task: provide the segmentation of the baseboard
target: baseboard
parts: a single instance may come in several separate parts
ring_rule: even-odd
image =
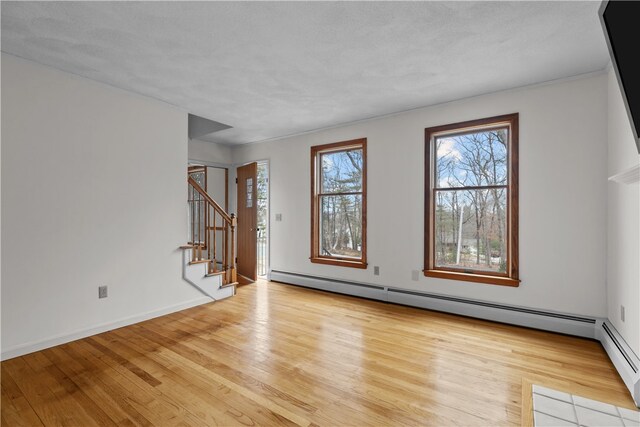
[[[476,318],[514,325],[594,339],[595,335],[594,328],[596,322],[595,318],[529,308],[518,306],[514,306],[436,294],[415,292],[398,289],[389,288],[388,295],[388,301],[400,304]]]
[[[0,360],[6,360],[76,340],[140,322],[204,304],[213,301],[208,297],[200,297],[195,299],[167,307],[128,317],[112,322],[105,323],[94,327],[60,335],[40,341],[22,344],[8,349],[2,349],[0,356]]]
[[[387,301],[386,288],[382,286],[325,278],[302,274],[273,270],[270,273],[270,280],[290,284],[343,294],[377,300]]]
[[[295,273],[273,270],[271,274],[271,280],[302,286],[399,304],[488,320],[595,339],[595,330],[596,318],[541,310],[449,296],[438,294],[412,291],[398,288],[317,277]]]
[[[633,397],[635,403],[640,409],[640,358],[633,351],[623,338],[608,319],[597,322],[596,331],[599,339],[617,371]]]

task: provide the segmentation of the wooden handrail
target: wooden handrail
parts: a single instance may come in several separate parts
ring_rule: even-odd
[[[191,218],[192,258],[192,263],[199,262],[208,262],[208,274],[218,273],[217,260],[217,246],[216,231],[220,229],[223,233],[223,242],[224,250],[222,257],[223,283],[229,284],[237,282],[236,261],[235,232],[237,220],[234,214],[229,215],[224,209],[203,190],[196,180],[188,175],[189,193],[188,200]],[[218,226],[216,222],[217,214],[222,220],[222,226]],[[228,252],[230,239],[231,253]]]
[[[188,182],[211,206],[213,206],[217,213],[222,216],[224,221],[230,224],[232,223],[232,218],[221,208],[219,204],[212,199],[199,185],[190,175],[188,178]]]

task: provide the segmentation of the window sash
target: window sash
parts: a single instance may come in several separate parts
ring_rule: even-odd
[[[480,126],[465,128],[459,131],[444,131],[432,134],[429,147],[433,164],[431,181],[433,184],[433,188],[439,189],[448,188],[453,188],[482,189],[497,186],[510,186],[509,174],[511,137],[512,127],[510,123],[502,123],[500,124],[490,124],[486,126]],[[506,166],[506,184],[492,184],[469,186],[462,186],[442,187],[438,186],[438,163],[437,144],[439,139],[446,139],[453,138],[480,133],[495,131],[506,130],[507,138],[507,144],[505,148]]]
[[[343,193],[335,192],[323,192],[325,178],[322,172],[322,164],[324,155],[332,154],[345,153],[353,151],[360,151],[364,153],[363,147],[357,145],[351,147],[335,149],[330,149],[319,151],[317,157],[317,162],[316,167],[318,172],[317,179],[317,186],[316,191],[318,195],[333,194],[350,194],[347,192]],[[364,167],[364,157],[363,159],[363,169]],[[362,180],[360,186],[362,189]]]
[[[464,187],[444,188],[433,188],[435,201],[437,197],[437,193],[442,192],[454,192],[471,190],[496,189],[503,189],[506,191],[505,204],[505,221],[506,259],[507,271],[500,272],[483,269],[464,267],[442,266],[438,266],[435,259],[436,255],[435,246],[435,225],[437,204],[433,202],[432,207],[433,237],[433,249],[432,253],[433,259],[432,269],[437,270],[466,273],[467,274],[476,274],[501,277],[509,277],[508,265],[510,266],[511,257],[509,245],[511,232],[509,225],[509,214],[510,210],[509,195],[509,185],[498,185],[496,186]]]
[[[319,215],[318,219],[319,223],[318,244],[318,256],[322,258],[332,259],[360,260],[361,262],[363,255],[363,251],[361,247],[360,252],[360,256],[338,255],[337,254],[331,255],[325,255],[322,245],[323,239],[323,232],[325,231],[322,226],[323,216],[322,208],[323,204],[323,198],[336,197],[343,195],[347,195],[360,196],[359,201],[360,217],[359,219],[361,232],[362,230],[362,224],[363,200],[362,193],[340,193],[338,194],[331,193],[327,194],[318,194],[318,207]]]
[[[340,196],[357,195],[361,195],[364,193],[360,192],[338,192],[334,193],[319,193],[316,195],[320,197],[323,196]]]
[[[498,184],[500,185],[495,185],[473,186],[469,186],[447,187],[433,187],[432,190],[437,191],[449,191],[472,190],[495,189],[505,188],[508,189],[509,185],[507,184]]]

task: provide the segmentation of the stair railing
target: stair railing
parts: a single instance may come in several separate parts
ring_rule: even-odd
[[[237,224],[237,220],[234,214],[229,214],[216,202],[212,199],[192,177],[188,175],[188,200],[190,217],[189,224],[191,238],[189,243],[193,246],[191,263],[207,262],[209,274],[223,273],[223,284],[235,283],[237,279],[235,238],[235,231]],[[222,233],[221,244],[222,248],[218,248],[217,241],[218,233]]]

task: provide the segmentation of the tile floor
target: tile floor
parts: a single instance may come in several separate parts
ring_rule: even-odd
[[[640,412],[618,407],[613,405],[562,392],[537,385],[533,385],[534,427],[564,426],[605,427],[640,427]]]

